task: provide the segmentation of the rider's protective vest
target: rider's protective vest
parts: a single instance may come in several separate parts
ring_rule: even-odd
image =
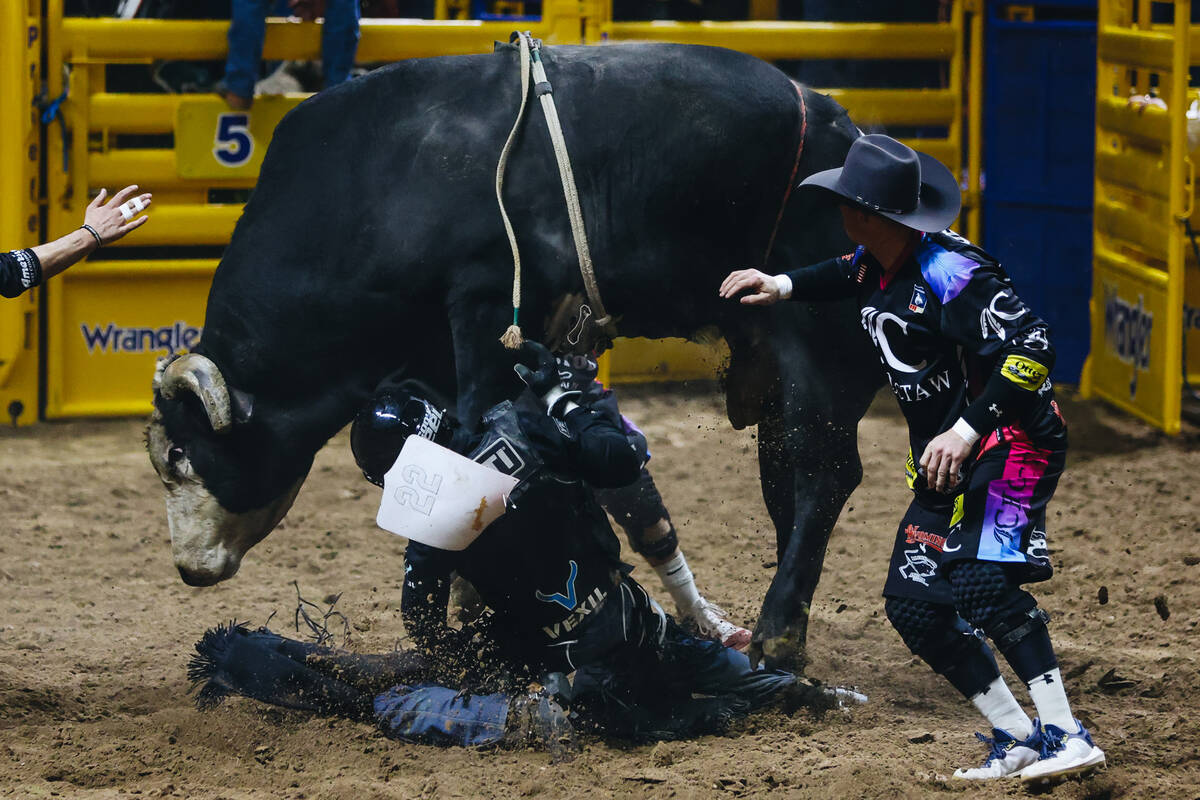
[[[487,604],[497,612],[498,621],[524,639],[549,646],[572,640],[574,631],[609,599],[625,566],[619,560],[620,544],[590,487],[576,479],[551,472],[538,446],[523,430],[521,416],[527,414],[545,415],[543,411],[523,409],[506,400],[484,414],[482,438],[466,455],[470,458],[521,480],[510,496],[506,513],[493,522],[459,557],[456,569],[474,585]]]

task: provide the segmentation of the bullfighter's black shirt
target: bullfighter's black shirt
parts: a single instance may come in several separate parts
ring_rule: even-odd
[[[986,441],[992,433],[1001,440],[1024,437],[1040,447],[1064,447],[1065,427],[1056,405],[1049,375],[1055,356],[1045,323],[1032,313],[1014,293],[1010,280],[996,260],[950,230],[922,235],[890,275],[862,246],[850,254],[787,273],[793,284],[792,299],[809,300],[855,297],[858,301],[863,327],[871,337],[909,427],[910,451],[906,468],[909,486],[932,504],[941,504],[914,467],[930,440],[951,427],[960,416]]]
[[[419,644],[430,647],[445,624],[451,574],[456,571],[473,584],[510,637],[531,646],[551,646],[571,640],[613,592],[625,567],[619,559],[620,544],[589,485],[611,487],[629,484],[639,476],[644,456],[644,441],[639,453],[622,429],[614,400],[610,397],[573,410],[557,423],[532,403],[504,403],[484,415],[482,433],[452,444],[452,449],[520,479],[504,514],[491,523],[467,549],[455,553],[410,541],[405,552],[406,570],[401,605],[406,628]]]
[[[25,291],[41,282],[42,272],[40,261],[31,248],[8,252],[0,252],[0,295],[9,298],[15,298]]]

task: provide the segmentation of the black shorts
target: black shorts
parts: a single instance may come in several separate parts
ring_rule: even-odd
[[[950,605],[954,605],[945,571],[955,560],[995,561],[1006,566],[1014,584],[1044,581],[1053,575],[1046,540],[1046,506],[1053,495],[1065,464],[1065,448],[1042,449],[1022,437],[1001,442],[993,436],[986,443],[968,475],[967,488],[955,498],[952,509],[930,510],[913,501],[900,523],[883,592],[885,597],[905,597]]]

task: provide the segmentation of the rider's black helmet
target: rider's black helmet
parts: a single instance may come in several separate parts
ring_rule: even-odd
[[[435,392],[416,381],[407,380],[391,386],[386,381],[356,417],[351,430],[351,446],[356,462],[367,479],[378,486],[383,486],[385,475],[394,463],[409,436],[417,435],[448,447],[454,431],[458,426],[457,420],[438,402]]]

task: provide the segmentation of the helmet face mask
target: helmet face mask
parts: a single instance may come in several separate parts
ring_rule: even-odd
[[[447,410],[439,409],[418,393],[401,387],[379,391],[356,417],[351,432],[351,446],[356,462],[370,482],[382,486],[386,472],[391,468],[409,436],[418,436],[444,446],[449,446],[458,422]]]

